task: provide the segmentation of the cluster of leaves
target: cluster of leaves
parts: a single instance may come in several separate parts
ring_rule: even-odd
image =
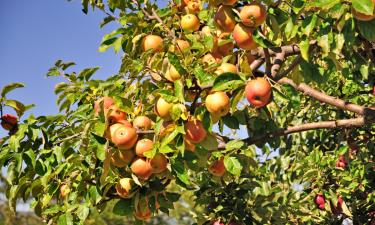
[[[98,68],[87,68],[78,73],[66,71],[75,63],[58,61],[47,75],[64,77],[68,80],[55,86],[55,90],[61,114],[52,116],[28,117],[21,122],[16,133],[1,139],[0,165],[7,168],[8,197],[11,208],[15,208],[17,199],[34,199],[32,205],[37,215],[45,220],[62,224],[83,223],[94,209],[102,210],[108,205],[114,204],[113,213],[123,216],[133,215],[134,204],[144,197],[159,193],[165,193],[158,200],[161,212],[169,213],[179,198],[178,191],[193,190],[195,203],[205,211],[192,215],[199,225],[218,218],[226,222],[234,220],[249,224],[331,224],[350,217],[357,224],[370,223],[375,210],[375,182],[374,178],[375,132],[373,123],[357,128],[311,131],[280,137],[266,138],[251,145],[237,138],[241,130],[246,130],[249,138],[273,132],[285,127],[310,122],[353,118],[354,114],[319,102],[297,92],[292,86],[273,84],[273,101],[265,108],[255,109],[242,101],[246,81],[255,74],[264,72],[251,70],[243,50],[238,49],[231,55],[224,58],[222,62],[237,62],[240,69],[239,74],[226,73],[219,76],[213,75],[219,64],[207,66],[199,60],[213,49],[215,38],[194,33],[185,33],[178,27],[181,16],[180,1],[175,1],[163,8],[154,3],[148,2],[110,0],[106,3],[94,0],[82,0],[85,14],[90,7],[104,11],[108,15],[100,25],[115,21],[121,27],[104,36],[98,51],[105,51],[112,47],[115,52],[123,51],[121,67],[118,74],[103,80],[91,79]],[[287,76],[297,83],[306,83],[330,95],[368,107],[375,105],[375,100],[371,93],[375,81],[374,70],[374,52],[368,51],[368,46],[375,42],[375,20],[361,23],[352,17],[351,8],[367,14],[373,7],[372,1],[312,0],[296,0],[278,1],[264,0],[268,10],[267,22],[262,29],[254,31],[254,36],[260,47],[269,48],[297,44],[301,51],[301,61]],[[106,166],[108,143],[104,137],[108,125],[103,116],[95,117],[92,103],[103,96],[113,96],[120,109],[126,112],[130,121],[138,115],[147,115],[155,122],[154,131],[158,134],[164,121],[154,113],[155,99],[160,97],[175,105],[171,111],[173,126],[166,135],[157,139],[151,157],[158,152],[168,155],[171,166],[167,177],[155,177],[146,183],[138,182],[137,193],[132,199],[119,199],[113,188],[120,178],[130,175],[128,171]],[[205,86],[209,86],[215,91],[224,91],[231,96],[231,113],[220,119],[217,128],[204,105],[204,100],[210,91]],[[181,54],[175,51],[157,52],[142,52],[141,39],[148,34],[157,34],[163,37],[165,46],[174,47],[174,41],[167,30],[190,42],[190,50]],[[202,120],[209,134],[205,141],[199,144],[195,152],[185,151],[184,124],[189,114]],[[152,79],[150,74],[159,71],[166,57],[184,78],[173,82]],[[6,92],[23,85],[14,84],[3,88],[1,105],[13,107],[20,117],[28,107],[17,101],[6,99]],[[207,170],[209,163],[223,156],[227,172],[223,178],[214,177]],[[213,18],[216,8],[209,6],[197,14],[202,23],[216,30]],[[317,193],[323,193],[329,203],[324,211],[317,208],[313,200]],[[334,168],[339,155],[345,155],[349,163],[345,169]],[[71,190],[67,198],[60,197],[59,189],[65,183]],[[219,149],[215,134],[222,136],[227,142],[224,148]],[[338,195],[345,199],[340,213],[336,210]],[[152,8],[163,22],[148,17],[144,11],[151,13]],[[168,179],[173,180],[180,188],[165,187]],[[285,63],[286,68],[300,56],[290,56]],[[190,90],[199,96],[190,101],[187,95]],[[150,207],[155,211],[156,198],[151,198]],[[227,134],[230,128],[235,134]]]

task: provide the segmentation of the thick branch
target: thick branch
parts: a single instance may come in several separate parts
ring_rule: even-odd
[[[297,90],[301,92],[305,95],[307,95],[316,99],[320,101],[344,110],[347,110],[356,113],[360,115],[365,115],[366,109],[366,108],[365,107],[350,103],[345,101],[326,94],[322,92],[320,92],[316,90],[304,83],[297,84],[293,82],[293,80],[284,77],[278,81],[278,83],[283,84],[288,84],[295,88]],[[375,110],[373,110],[368,109],[366,110],[370,113]]]

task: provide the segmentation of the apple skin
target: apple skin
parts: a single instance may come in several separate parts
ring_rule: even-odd
[[[107,114],[108,110],[111,106],[115,105],[115,102],[113,98],[106,96],[107,97],[102,97],[102,98],[96,101],[95,101],[94,105],[94,109],[95,115],[98,115],[101,111],[101,102],[103,102],[104,113]]]
[[[215,72],[215,74],[220,75],[224,73],[233,73],[237,74],[238,72],[237,66],[233,64],[229,63],[224,63],[218,67]]]
[[[206,97],[206,101],[205,104],[208,111],[212,114],[216,116],[217,115],[221,117],[221,116],[225,116],[229,112],[230,108],[230,100],[226,93],[221,91],[220,91],[210,94]]]
[[[208,169],[211,174],[215,176],[219,176],[220,177],[224,175],[226,171],[224,163],[224,157],[220,158],[220,159],[215,161],[210,165],[209,169]]]
[[[344,155],[340,155],[339,158],[336,163],[336,167],[339,168],[345,169],[346,165],[347,165],[346,160]]]
[[[160,36],[156,35],[148,35],[144,37],[142,41],[142,47],[143,51],[147,51],[152,49],[155,52],[159,52],[163,51],[164,47],[163,43],[163,39]]]
[[[186,52],[190,47],[190,43],[187,41],[182,39],[178,39],[177,38],[176,43],[177,47],[176,45],[174,52],[178,52],[176,53],[182,52]]]
[[[189,32],[193,32],[199,30],[200,24],[200,22],[197,16],[193,14],[186,14],[188,15],[184,15],[181,19],[181,28],[185,31]]]
[[[185,131],[186,135],[185,136],[187,140],[194,144],[200,143],[201,142],[206,138],[207,134],[206,130],[205,130],[201,121],[194,119],[193,120],[189,120],[185,125]]]
[[[62,198],[64,198],[70,193],[70,189],[68,185],[66,184],[62,184],[60,187],[60,194]]]
[[[185,139],[185,149],[192,152],[195,152],[196,148],[195,144],[191,143],[189,140]]]
[[[178,72],[174,66],[170,64],[166,72],[165,73],[164,77],[169,81],[172,82],[179,80],[181,77],[180,73]]]
[[[187,10],[189,13],[194,14],[198,13],[201,9],[200,4],[201,4],[200,1],[189,1],[189,3],[187,5]]]
[[[232,32],[236,24],[235,17],[231,6],[230,6],[223,5],[219,7],[216,13],[215,12],[214,20],[216,24],[220,29],[221,30],[225,32]]]
[[[222,56],[227,56],[233,54],[234,45],[233,41],[220,45],[218,44],[221,43],[223,41],[231,40],[230,37],[231,33],[226,32],[222,32],[217,39],[216,44],[215,42],[214,52],[221,55]]]
[[[219,222],[221,221],[216,221],[211,225],[224,225],[224,223]]]
[[[150,118],[146,116],[138,116],[134,119],[133,124],[134,128],[141,130],[150,130],[152,125],[152,122]]]
[[[321,193],[317,194],[314,201],[317,206],[318,206],[318,208],[323,210],[324,208],[325,210],[325,199],[323,195],[324,194],[319,194]]]
[[[375,86],[374,84],[373,90],[373,94],[375,97]]]
[[[135,147],[135,151],[137,156],[144,157],[144,153],[148,151],[151,151],[153,147],[153,141],[149,139],[143,139],[138,141]]]
[[[151,166],[152,168],[152,172],[155,174],[161,173],[165,171],[167,168],[168,163],[168,159],[162,154],[161,153],[157,153],[150,161]]]
[[[372,15],[368,15],[361,13],[357,11],[352,7],[352,13],[355,19],[359,20],[360,21],[370,21],[374,19],[375,19],[375,0],[373,0],[374,6],[373,14]]]
[[[125,150],[130,149],[136,144],[138,137],[136,129],[132,127],[128,127],[125,125],[120,125],[112,132],[111,136],[111,140],[119,149],[123,149]]]
[[[272,88],[268,81],[266,79],[262,78],[255,78],[257,79],[250,80],[247,84],[245,90],[245,95],[247,99],[253,106],[258,107],[256,108],[262,107],[268,104],[271,96],[271,92]]]
[[[135,208],[134,217],[138,219],[139,220],[143,221],[147,221],[151,218],[152,214],[152,213],[148,205],[149,205],[148,200],[147,198],[143,199],[140,199],[140,200],[136,206]]]
[[[152,174],[152,168],[150,162],[146,158],[138,157],[132,162],[132,163],[130,167],[132,172],[139,178],[143,180],[147,180]]]
[[[124,167],[127,165],[129,165],[135,156],[135,153],[131,150],[116,150],[116,151],[112,153],[111,157],[111,161],[112,165],[113,165],[120,168]]]
[[[9,131],[12,130],[16,127],[17,127],[18,122],[18,118],[15,116],[11,114],[6,114],[1,117],[1,125],[4,129]]]
[[[169,103],[162,98],[159,98],[155,106],[155,111],[157,115],[165,120],[170,120],[170,110],[172,109],[173,105],[172,103]]]
[[[117,107],[118,106],[112,105],[114,106],[109,107],[108,112],[108,120],[110,124],[112,124],[117,123],[117,122],[122,120],[126,120],[126,113]]]
[[[241,24],[237,24],[234,29],[233,32],[233,38],[236,43],[241,49],[248,50],[253,50],[257,48],[258,46],[256,42],[254,41],[253,36],[253,31],[252,29]]]
[[[122,198],[128,198],[130,194],[132,187],[133,180],[129,178],[121,178],[117,184],[116,184],[115,188],[118,195]]]
[[[242,22],[245,26],[254,27],[254,28],[259,26],[265,22],[267,15],[266,8],[261,4],[255,2],[248,5],[244,6],[240,12],[240,17],[242,21]]]

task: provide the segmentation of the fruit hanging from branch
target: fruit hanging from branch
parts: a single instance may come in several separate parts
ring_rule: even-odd
[[[262,107],[268,104],[270,100],[271,96],[271,86],[267,80],[263,78],[257,78],[250,80],[247,84],[245,90],[245,95],[250,104],[258,108]]]

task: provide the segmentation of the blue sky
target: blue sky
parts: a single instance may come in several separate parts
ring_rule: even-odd
[[[104,78],[117,72],[120,64],[120,56],[115,54],[110,50],[105,53],[99,53],[97,49],[100,43],[102,36],[115,28],[115,24],[100,29],[99,24],[104,15],[99,11],[85,15],[81,10],[81,1],[77,0],[70,2],[63,0],[38,0],[36,1],[0,1],[0,26],[2,30],[0,37],[0,87],[12,82],[23,82],[27,87],[15,91],[8,96],[27,104],[35,103],[36,107],[29,111],[36,115],[47,115],[57,113],[58,109],[55,103],[54,85],[62,81],[58,78],[46,78],[45,74],[57,59],[68,61],[75,61],[77,65],[74,69],[79,70],[86,67],[100,66],[101,70],[97,73],[96,78]],[[0,136],[6,135],[4,131],[0,128]],[[14,113],[8,108],[4,113]]]

